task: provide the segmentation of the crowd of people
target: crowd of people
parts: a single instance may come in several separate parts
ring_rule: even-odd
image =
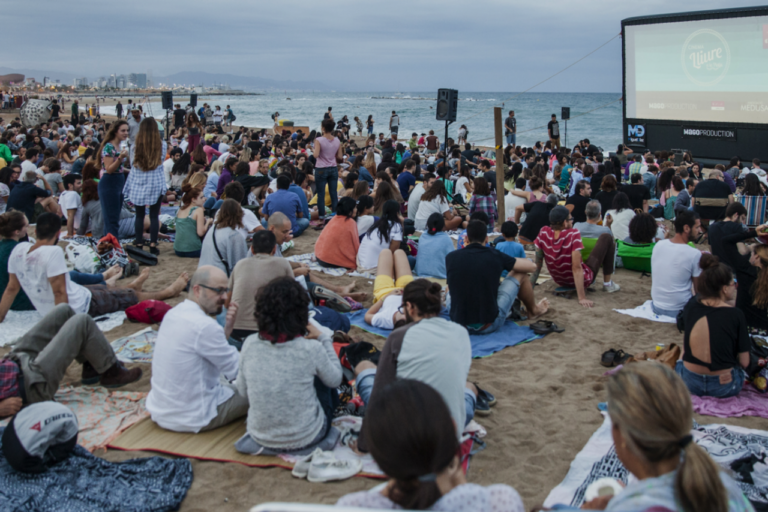
[[[514,316],[533,321],[549,312],[550,300],[535,297],[543,266],[558,287],[575,292],[582,307],[595,305],[587,294],[594,286],[609,294],[621,290],[613,278],[625,247],[647,259],[652,269],[651,307],[656,314],[677,318],[684,331],[684,350],[674,372],[659,364],[631,364],[608,380],[608,408],[620,461],[640,480],[612,500],[600,498],[588,506],[608,510],[644,510],[652,506],[686,510],[750,510],[738,488],[690,438],[692,395],[735,396],[754,371],[749,334],[768,331],[768,248],[750,242],[768,229],[764,219],[746,231],[748,211],[738,197],[764,196],[768,181],[757,160],[743,170],[738,159],[707,174],[688,154],[677,164],[669,151],[636,155],[624,145],[609,156],[585,139],[572,148],[561,146],[556,116],[548,125],[549,140],[529,148],[516,145],[517,122],[512,111],[504,123],[508,145],[503,150],[482,152],[466,142],[469,130],[463,125],[457,141],[441,141],[431,132],[399,142],[400,117],[393,110],[387,135],[373,133],[374,120],[354,118],[358,140],[353,139],[347,115],[336,121],[330,107],[316,132],[281,130],[276,112],[274,132],[232,126],[233,110],[205,104],[200,110],[176,106],[167,143],[156,120],[129,106],[118,120],[54,118],[35,128],[0,122],[0,287],[0,323],[11,310],[36,310],[44,317],[0,363],[0,416],[14,415],[24,404],[51,400],[73,358],[83,364],[82,382],[113,387],[137,381],[142,370],[121,365],[93,319],[150,299],[167,300],[187,290],[186,299],[166,313],[157,334],[147,409],[159,427],[179,432],[203,432],[246,418],[247,432],[234,446],[246,454],[294,454],[302,457],[293,475],[328,480],[357,472],[354,461],[331,461],[325,453],[340,439],[332,421],[339,404],[337,389],[345,377],[333,342],[347,338],[351,323],[344,313],[368,295],[323,279],[306,265],[284,258],[285,244],[315,228],[319,233],[312,255],[318,265],[374,276],[372,303],[363,320],[388,334],[383,350],[350,360],[357,394],[366,406],[362,430],[351,448],[371,455],[390,480],[383,491],[354,493],[339,500],[340,505],[374,508],[461,510],[483,503],[494,510],[525,510],[517,492],[506,484],[483,487],[467,483],[456,455],[460,436],[473,417],[489,415],[497,397],[470,379],[473,337],[496,333]],[[176,258],[198,258],[197,270],[158,292],[144,292],[148,269],[128,286],[118,287],[119,267],[95,275],[68,271],[59,241],[79,235],[114,236],[156,256],[168,226],[159,221],[162,204],[176,204],[173,249]],[[712,255],[695,248],[707,236]],[[505,195],[506,212],[497,209],[497,194]]]

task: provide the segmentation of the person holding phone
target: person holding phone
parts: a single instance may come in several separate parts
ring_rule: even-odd
[[[125,179],[122,168],[128,157],[128,152],[124,145],[129,136],[129,123],[120,119],[112,124],[101,145],[98,152],[97,166],[101,167],[100,179],[98,189],[104,223],[104,233],[110,233],[118,239],[120,214],[123,202],[123,190]]]

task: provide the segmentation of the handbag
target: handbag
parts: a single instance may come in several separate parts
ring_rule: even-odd
[[[216,239],[216,227],[213,227],[212,238],[215,250],[220,260],[225,266],[226,272],[227,277],[230,277],[230,273],[231,273],[229,265],[226,260],[222,255],[218,247]]]

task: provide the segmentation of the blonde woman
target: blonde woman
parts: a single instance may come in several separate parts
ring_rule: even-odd
[[[205,199],[205,208],[208,209],[213,208],[217,201],[218,197],[216,192],[221,171],[224,165],[221,161],[215,160],[211,166],[203,191],[203,195]]]
[[[752,511],[753,507],[744,495],[736,482],[715,463],[705,450],[697,445],[691,434],[693,415],[690,395],[684,381],[665,365],[653,362],[641,362],[626,366],[609,379],[607,386],[608,411],[612,424],[612,433],[616,454],[623,466],[638,479],[614,496],[603,496],[584,504],[583,508],[612,511],[669,510],[689,512],[707,511],[732,512]]]
[[[167,191],[163,167],[163,160],[167,150],[166,144],[161,138],[155,118],[148,117],[141,122],[135,141],[130,150],[131,171],[128,176],[123,193],[134,204],[136,212],[135,221],[135,229],[136,237],[134,245],[139,248],[143,248],[144,240],[143,236],[145,211],[149,206],[150,230],[150,245],[149,249],[152,254],[159,255],[157,244],[159,228],[159,217],[161,202]]]

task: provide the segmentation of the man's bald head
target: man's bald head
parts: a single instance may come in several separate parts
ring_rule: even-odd
[[[201,267],[194,273],[190,282],[190,293],[188,298],[197,303],[204,312],[209,315],[219,314],[226,300],[227,294],[224,290],[220,294],[214,289],[226,290],[228,283],[228,279],[225,273],[220,269],[214,266],[207,265]]]
[[[290,222],[290,219],[284,214],[280,212],[275,212],[269,217],[268,222],[268,227],[276,227],[278,228],[283,226],[286,221]]]
[[[723,175],[722,171],[715,169],[709,172],[708,178],[713,179],[718,179],[722,180],[723,179]]]

